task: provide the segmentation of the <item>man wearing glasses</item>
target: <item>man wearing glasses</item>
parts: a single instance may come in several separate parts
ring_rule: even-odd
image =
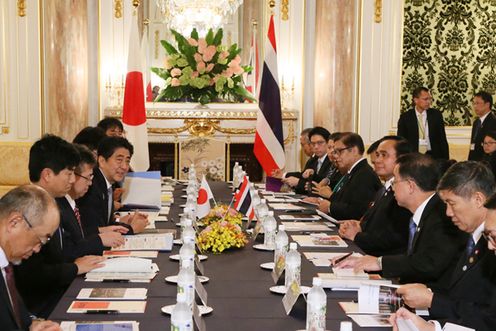
[[[47,318],[67,288],[76,276],[101,266],[102,256],[87,256],[81,257],[72,262],[65,262],[63,251],[64,244],[62,232],[62,227],[57,227],[50,241],[48,237],[39,237],[40,244],[44,245],[38,254],[32,256],[22,264],[15,268],[16,283],[20,293],[30,311],[39,317]],[[34,143],[30,150],[29,167],[29,175],[32,183],[46,190],[53,198],[64,197],[70,189],[75,180],[74,170],[79,162],[79,155],[71,144],[59,137],[46,134],[43,138]]]
[[[469,155],[468,156],[468,160],[479,161],[483,159],[485,155],[482,144],[484,138],[488,132],[496,130],[496,115],[491,112],[493,100],[492,96],[488,92],[482,91],[474,95],[472,103],[474,112],[477,117],[472,126]]]
[[[84,235],[83,226],[84,221],[81,217],[78,207],[75,200],[85,195],[92,184],[93,174],[93,168],[97,164],[93,154],[86,146],[74,144],[74,145],[80,156],[80,162],[75,171],[76,178],[69,192],[63,197],[55,198],[59,207],[61,216],[61,222],[63,229],[63,239],[64,243],[63,248],[64,255],[67,261],[71,262],[80,257],[86,255],[101,255],[105,247],[116,247],[124,244],[124,239],[121,233],[127,233],[128,229],[121,226],[110,226],[101,228],[100,233],[91,235]]]
[[[13,265],[17,265],[35,253],[39,252],[43,244],[47,242],[58,226],[59,222],[58,209],[53,199],[45,190],[33,185],[24,185],[16,188],[7,193],[0,201],[0,267],[1,271],[0,280],[0,325],[2,330],[49,330],[53,331],[60,330],[58,324],[48,321],[32,321],[15,285],[13,270]]]
[[[459,229],[469,234],[465,250],[459,258],[457,265],[448,282],[448,288],[444,291],[429,290],[424,284],[411,284],[405,285],[398,289],[397,293],[401,295],[407,305],[413,308],[429,308],[430,318],[442,322],[452,322],[473,328],[479,331],[492,331],[496,329],[496,315],[494,314],[496,306],[496,257],[491,250],[495,250],[496,226],[496,198],[493,194],[495,186],[493,173],[483,164],[471,161],[454,164],[445,174],[438,185],[438,192],[447,205],[447,214]],[[441,325],[437,325],[439,331]]]
[[[403,137],[410,142],[413,151],[430,154],[434,159],[449,159],[449,148],[446,135],[443,117],[439,110],[431,108],[432,98],[428,89],[424,87],[418,87],[413,92],[413,102],[414,108],[402,114],[398,121],[398,126],[397,135]]]
[[[335,143],[333,152],[336,158],[336,165],[343,176],[340,180],[334,187],[330,200],[320,200],[318,208],[323,212],[328,213],[333,217],[339,220],[360,219],[374,199],[376,193],[382,186],[381,182],[363,155],[365,150],[362,138],[357,133],[345,132],[341,136]]]

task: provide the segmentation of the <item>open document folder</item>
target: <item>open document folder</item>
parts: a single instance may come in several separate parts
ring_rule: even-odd
[[[155,209],[159,210],[161,206],[161,175],[159,171],[151,171],[147,172],[133,172],[127,174],[124,180],[123,188],[124,192],[122,198],[122,203],[126,209]]]

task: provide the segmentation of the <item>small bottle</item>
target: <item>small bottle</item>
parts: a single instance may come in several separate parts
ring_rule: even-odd
[[[277,262],[281,256],[285,256],[287,252],[288,248],[288,244],[289,240],[287,235],[285,231],[285,226],[281,224],[281,225],[278,226],[278,230],[277,234],[275,238],[274,262],[274,264],[277,264]]]
[[[297,250],[297,243],[291,242],[289,247],[290,247],[289,251],[286,256],[285,277],[285,287],[288,289],[294,281],[299,285],[301,284],[300,282],[301,260],[301,256]]]
[[[196,232],[193,227],[192,224],[192,220],[188,218],[185,218],[184,220],[184,224],[181,224],[182,226],[181,238],[182,242],[187,242],[185,241],[191,240],[195,241],[196,237]]]
[[[265,199],[261,199],[260,203],[255,211],[259,220],[262,220],[267,216],[269,209],[266,203],[266,201]]]
[[[240,169],[239,168],[239,163],[237,162],[235,162],[235,166],[234,164],[232,175],[233,173],[233,190],[234,190],[238,187],[240,183],[239,182],[239,178],[238,174]]]
[[[277,223],[274,217],[274,213],[273,211],[269,211],[267,216],[264,219],[262,224],[264,231],[264,246],[268,248],[275,248],[275,239],[276,233]]]
[[[171,331],[193,331],[193,323],[192,312],[185,301],[186,301],[186,297],[185,297],[184,293],[177,293],[177,302],[172,311],[171,316]]]
[[[184,260],[180,270],[177,277],[177,293],[185,293],[186,301],[185,301],[188,305],[191,310],[193,308],[193,304],[195,297],[195,279],[196,275],[194,269],[192,260]]]
[[[180,258],[179,262],[179,266],[181,269],[182,265],[182,264],[185,260],[189,260],[194,261],[194,257],[196,253],[195,248],[195,240],[187,239],[186,239],[181,247],[179,251],[179,258]]]
[[[325,331],[326,327],[326,307],[327,297],[325,292],[321,286],[323,281],[318,277],[314,277],[312,283],[313,287],[309,292],[307,296],[307,307],[306,326],[306,330]]]

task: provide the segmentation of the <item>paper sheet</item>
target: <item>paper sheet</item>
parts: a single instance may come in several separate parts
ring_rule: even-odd
[[[95,300],[113,300],[117,299],[124,300],[145,300],[147,296],[147,288],[82,288],[76,298],[80,300],[88,299]]]
[[[305,235],[291,235],[292,239],[297,242],[300,246],[305,247],[337,247],[344,248],[349,246],[337,235],[330,235],[323,233],[315,233],[317,234]]]
[[[329,231],[330,227],[334,227],[335,226],[331,223],[315,222],[316,223],[306,222],[282,222],[282,223],[285,227],[285,231],[290,231],[288,232],[295,231]]]

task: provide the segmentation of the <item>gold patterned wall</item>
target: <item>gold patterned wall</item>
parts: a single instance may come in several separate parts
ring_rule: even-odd
[[[442,111],[446,124],[452,126],[462,126],[471,125],[472,117],[471,99],[474,94],[481,90],[485,90],[494,95],[496,91],[496,0],[466,0],[462,1],[442,0],[406,0],[404,14],[402,94],[402,111],[408,110],[411,106],[411,91],[418,86],[425,86],[430,88],[434,99],[433,106]]]
[[[66,0],[42,0],[43,50],[43,92],[45,119],[45,132],[56,134],[71,140],[80,129],[87,125],[88,101],[88,51],[98,51],[96,50],[88,50],[88,37],[87,0],[70,1]]]

